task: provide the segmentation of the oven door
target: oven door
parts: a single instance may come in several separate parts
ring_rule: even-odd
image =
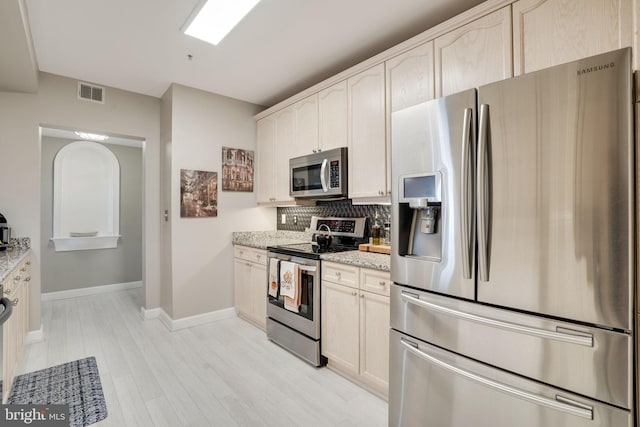
[[[319,305],[320,301],[319,288],[319,261],[270,252],[268,255],[270,261],[273,257],[281,260],[297,263],[301,272],[300,277],[301,304],[298,312],[293,312],[285,308],[285,304],[284,297],[279,294],[276,298],[268,294],[267,316],[315,340],[320,340],[320,314]],[[279,281],[279,273],[277,276]]]

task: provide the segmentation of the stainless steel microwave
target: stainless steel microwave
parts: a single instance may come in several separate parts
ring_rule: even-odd
[[[290,169],[289,178],[290,196],[297,198],[334,198],[347,197],[347,147],[342,147],[290,159]]]

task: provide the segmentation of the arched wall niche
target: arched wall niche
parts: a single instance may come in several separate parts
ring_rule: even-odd
[[[56,155],[54,163],[53,220],[53,240],[56,251],[66,251],[113,248],[117,247],[119,237],[120,181],[120,166],[117,158],[110,150],[101,144],[89,141],[77,141],[63,147]]]

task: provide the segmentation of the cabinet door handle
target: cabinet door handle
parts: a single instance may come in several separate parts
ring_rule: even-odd
[[[28,276],[24,279],[27,283],[28,282],[32,279],[30,278],[32,277]]]
[[[361,299],[364,299],[365,297],[364,293],[363,295],[362,293],[360,296]]]
[[[18,276],[15,276],[13,280],[17,282],[18,280],[19,282],[21,278],[20,275],[16,275]]]
[[[384,281],[380,281],[379,284],[381,287],[385,287],[386,286],[386,282]]]
[[[356,296],[357,294],[358,293],[354,291],[350,294],[353,296]]]
[[[22,272],[26,272],[27,268],[25,267],[24,267],[19,270]]]
[[[31,261],[27,261],[26,263],[27,265],[31,265]]]
[[[12,304],[13,306],[17,306],[19,302],[19,298],[15,298],[12,302]]]
[[[3,293],[6,295],[9,295],[11,293],[11,289],[10,288],[6,288],[8,289],[5,289]]]

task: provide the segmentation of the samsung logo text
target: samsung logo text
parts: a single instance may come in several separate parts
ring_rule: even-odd
[[[610,62],[612,63],[603,64],[595,66],[584,68],[577,70],[577,74],[578,76],[586,74],[593,72],[600,71],[607,69],[612,68],[615,66],[615,62]]]

